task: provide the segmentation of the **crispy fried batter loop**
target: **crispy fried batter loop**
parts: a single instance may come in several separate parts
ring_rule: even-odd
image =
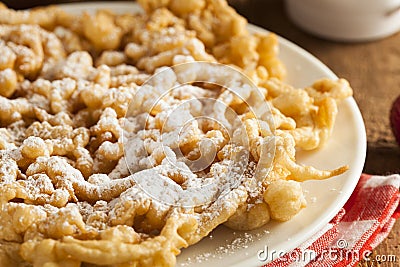
[[[116,14],[102,9],[94,14],[72,15],[53,6],[26,11],[15,11],[0,5],[0,266],[34,267],[47,266],[71,267],[88,266],[174,266],[181,249],[198,242],[221,224],[240,230],[250,230],[263,226],[271,220],[288,221],[307,205],[299,182],[312,179],[323,179],[342,174],[348,167],[344,166],[334,170],[320,170],[296,163],[296,149],[311,150],[322,147],[330,137],[338,111],[337,104],[353,94],[347,81],[322,79],[303,89],[295,88],[282,81],[287,71],[278,57],[279,49],[277,36],[273,34],[251,34],[247,28],[247,22],[222,0],[138,0],[145,12],[138,14]],[[211,182],[225,174],[234,155],[242,155],[244,148],[232,143],[227,132],[232,132],[235,140],[248,140],[248,159],[241,183],[221,197],[206,204],[190,206],[169,205],[144,192],[138,182],[161,176],[166,184],[180,192],[188,191],[194,184]],[[262,96],[256,97],[252,91],[224,76],[215,82],[229,83],[245,97],[241,99],[223,87],[194,81],[200,76],[203,81],[214,77],[213,71],[203,68],[179,67],[165,71],[168,66],[197,61],[227,64],[244,73],[253,81]],[[243,127],[237,128],[225,112],[216,112],[216,118],[225,123],[201,123],[195,120],[183,127],[183,121],[189,121],[208,106],[197,99],[211,97],[235,111]],[[195,161],[201,157],[212,159],[209,169],[194,171],[181,159],[186,158]],[[266,102],[270,107],[270,116],[257,118],[245,103],[256,108]],[[152,107],[152,100],[176,85],[181,88],[165,95]],[[153,74],[162,72],[166,74],[150,83],[145,83]],[[170,139],[180,128],[182,138],[178,141]],[[170,111],[179,105],[183,106],[176,115]],[[146,116],[145,129],[137,129]],[[180,157],[175,154],[178,149],[183,153]],[[173,163],[179,165],[181,169],[172,168]],[[129,114],[133,106],[136,114]]]

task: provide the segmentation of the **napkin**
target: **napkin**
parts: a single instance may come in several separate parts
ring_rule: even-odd
[[[362,174],[358,183],[352,195],[345,205],[335,217],[321,230],[308,240],[295,249],[265,265],[265,267],[330,266],[340,267],[349,266],[355,266],[361,259],[372,260],[371,251],[374,248],[387,237],[394,224],[396,219],[400,217],[400,208],[399,204],[400,196],[399,190],[400,186],[400,175],[381,176]]]

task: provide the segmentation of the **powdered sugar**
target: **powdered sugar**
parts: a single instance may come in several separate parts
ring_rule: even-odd
[[[246,251],[252,244],[266,238],[270,232],[266,230],[258,230],[254,232],[236,232],[234,231],[229,235],[234,237],[233,238],[225,239],[225,245],[223,245],[199,254],[192,258],[187,258],[185,262],[181,262],[180,266],[190,266],[197,263],[202,263],[216,259],[223,259],[230,255],[236,255],[240,252],[246,256],[250,256]],[[208,238],[212,240],[215,237],[211,233]]]
[[[231,69],[226,70],[221,66],[196,63],[185,65],[178,65],[176,69],[166,68],[161,68],[156,71],[156,75],[139,89],[128,112],[132,116],[147,116],[148,121],[141,121],[142,125],[131,131],[125,133],[124,147],[127,164],[137,184],[150,196],[166,204],[174,206],[197,206],[212,202],[239,186],[243,177],[243,172],[249,169],[249,160],[245,140],[238,137],[231,143],[231,136],[238,136],[237,131],[243,134],[244,130],[240,126],[240,117],[231,110],[225,115],[226,105],[235,100],[232,95],[230,99],[225,97],[223,102],[218,100],[219,95],[215,91],[188,84],[177,84],[176,77],[183,73],[201,81],[208,81],[227,88],[231,85],[235,87],[234,93],[245,99],[250,96],[251,86],[246,86],[246,82],[236,73]],[[254,177],[255,164],[251,163],[251,172],[247,172],[247,182],[245,186],[251,197],[259,196],[263,187],[259,181],[252,181]],[[222,152],[220,162],[213,162],[218,151]],[[227,144],[232,147],[224,149]],[[142,171],[147,168],[153,171]],[[209,171],[203,172],[208,167]],[[119,168],[123,168],[120,162]]]

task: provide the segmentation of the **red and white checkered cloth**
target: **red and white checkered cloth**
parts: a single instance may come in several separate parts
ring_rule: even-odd
[[[355,266],[358,262],[364,258],[369,258],[370,251],[386,238],[394,224],[395,220],[400,217],[400,208],[399,204],[400,196],[399,190],[400,186],[400,175],[382,176],[374,176],[363,174],[360,179],[356,188],[349,200],[337,215],[333,218],[329,224],[322,229],[307,241],[292,251],[287,253],[282,257],[268,263],[265,267],[330,266],[338,267],[351,266]]]

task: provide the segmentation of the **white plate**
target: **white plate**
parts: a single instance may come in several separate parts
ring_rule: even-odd
[[[205,238],[199,243],[184,250],[178,258],[178,265],[187,266],[259,266],[266,263],[258,260],[257,252],[267,246],[270,253],[274,250],[278,253],[289,251],[308,239],[330,221],[347,201],[354,189],[361,174],[365,159],[366,147],[366,137],[364,124],[359,110],[353,98],[349,98],[340,104],[337,120],[332,137],[328,143],[321,150],[298,154],[298,161],[307,164],[323,169],[329,169],[348,164],[351,169],[342,175],[323,181],[310,181],[303,183],[308,206],[290,221],[283,223],[272,222],[261,229],[247,233],[241,232],[235,232],[223,226],[218,227],[210,236]],[[334,79],[338,77],[327,67],[313,56],[301,48],[285,39],[280,37],[280,57],[287,67],[288,73],[287,82],[298,87],[309,85],[317,79],[325,77]],[[137,12],[141,9],[134,3],[119,2],[107,3],[81,3],[60,5],[65,11],[79,13],[85,10],[91,12],[99,8],[106,8],[118,13]],[[250,26],[251,31],[266,32],[264,29],[254,26]]]

